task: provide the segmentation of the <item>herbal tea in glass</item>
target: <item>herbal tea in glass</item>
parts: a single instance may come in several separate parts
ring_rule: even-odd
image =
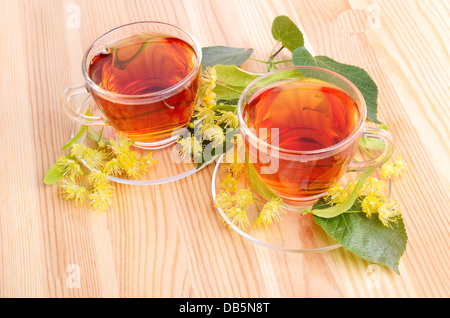
[[[103,89],[111,93],[130,96],[150,96],[145,102],[136,102],[112,100],[94,92],[93,96],[96,102],[100,107],[109,124],[135,141],[149,143],[170,138],[173,132],[184,128],[191,119],[198,97],[198,87],[201,68],[199,68],[193,79],[180,89],[172,91],[172,87],[187,77],[194,68],[197,58],[195,50],[192,46],[181,39],[169,36],[144,33],[130,36],[116,41],[106,46],[92,58],[88,71],[89,76],[94,83]],[[159,94],[154,96],[148,94]]]
[[[357,104],[346,92],[334,85],[317,79],[303,78],[282,80],[271,84],[254,93],[246,102],[242,117],[247,127],[253,131],[260,140],[270,145],[277,139],[277,155],[273,151],[269,154],[278,161],[276,169],[268,173],[262,173],[262,167],[269,165],[262,160],[263,155],[258,147],[251,147],[249,138],[245,139],[247,152],[262,182],[276,194],[284,198],[299,198],[311,197],[321,194],[345,173],[354,153],[354,144],[327,155],[318,157],[316,152],[335,146],[350,136],[357,128],[360,121],[360,115]],[[302,157],[295,157],[296,153],[301,153]]]

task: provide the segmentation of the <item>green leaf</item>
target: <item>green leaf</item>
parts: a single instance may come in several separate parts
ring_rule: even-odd
[[[248,159],[247,154],[246,156],[246,168],[245,166],[246,175],[250,184],[251,188],[262,197],[268,201],[277,196],[268,188],[264,184],[260,179],[256,171],[251,163],[249,163],[247,159]]]
[[[211,109],[211,110],[216,111],[224,111],[235,112],[237,107],[237,105],[223,104],[224,105],[218,104],[220,105],[213,106]]]
[[[340,63],[326,56],[319,56],[313,57],[304,47],[300,47],[294,50],[292,59],[295,66],[315,66],[333,71],[343,76],[352,82],[357,87],[364,97],[367,107],[367,119],[376,123],[380,123],[377,119],[377,107],[378,89],[375,83],[367,72],[363,69],[359,67],[351,65]]]
[[[379,150],[381,151],[385,149],[386,145],[383,141],[378,139],[372,138],[362,137],[364,138],[361,138],[359,145],[367,149]],[[377,127],[378,128],[388,130],[388,126],[384,124],[382,124]]]
[[[288,17],[283,15],[284,16],[279,16],[275,18],[272,24],[272,34],[275,40],[280,41],[282,45],[292,52],[296,49],[303,46],[304,42],[303,35],[294,22]]]
[[[234,69],[229,68],[230,73],[226,74],[227,69],[219,66],[220,76],[218,73],[216,84],[214,90],[217,100],[225,100],[229,101],[239,99],[242,93],[251,81],[259,76],[260,74],[250,73],[238,68]],[[261,79],[258,84],[264,86],[281,80],[302,78],[302,74],[296,69],[292,69],[284,72],[275,73],[269,77]],[[237,78],[242,75],[241,79]]]
[[[110,141],[102,136],[100,132],[97,130],[91,127],[88,127],[87,132],[87,137],[92,140],[98,143],[98,142],[103,141],[106,145],[110,145]]]
[[[362,138],[361,139],[359,145],[363,147],[368,149],[379,150],[384,150],[386,146],[386,144],[382,141],[378,139],[364,137]]]
[[[225,65],[219,64],[214,66],[216,71],[217,76],[216,85],[214,89],[214,92],[216,95],[217,100],[230,100],[239,99],[243,91],[247,86],[251,82],[260,76],[260,74],[252,73],[246,71],[234,65]]]
[[[44,178],[44,183],[48,185],[50,185],[54,184],[58,182],[62,179],[64,175],[63,173],[59,171],[58,166],[58,162],[57,162],[51,166],[47,172]]]
[[[311,212],[316,216],[324,218],[332,218],[337,216],[353,208],[359,192],[363,186],[367,178],[374,172],[375,168],[369,168],[364,171],[361,175],[356,184],[354,189],[345,201],[339,204],[332,206],[323,205],[323,204],[318,205],[316,204],[312,207]]]
[[[219,64],[214,66],[216,72],[217,78],[217,82],[229,85],[241,87],[245,87],[249,85],[254,79],[258,78],[262,74],[252,73],[244,70],[234,65],[223,65]]]
[[[76,143],[77,143],[80,138],[85,134],[88,128],[88,126],[82,125],[80,129],[74,137],[62,147],[62,151],[63,151],[70,148]]]
[[[392,228],[384,226],[375,214],[371,218],[367,218],[364,213],[344,213],[333,218],[322,218],[314,215],[315,222],[322,227],[325,232],[347,249],[356,255],[368,261],[378,263],[387,266],[399,274],[399,261],[406,248],[407,238],[406,230],[402,219],[400,218],[398,224],[394,224]]]
[[[202,66],[204,70],[208,66],[212,67],[218,64],[227,65],[234,65],[238,66],[245,62],[251,55],[253,51],[253,49],[236,48],[224,46],[212,46],[208,47],[202,47]]]
[[[214,92],[216,95],[217,100],[228,100],[239,99],[245,87],[239,86],[235,86],[223,84],[216,82],[216,85],[214,89]]]

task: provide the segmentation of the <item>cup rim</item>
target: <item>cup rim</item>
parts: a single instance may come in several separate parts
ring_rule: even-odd
[[[365,126],[364,124],[366,119],[367,108],[364,97],[357,87],[349,80],[343,76],[333,71],[318,67],[310,66],[291,66],[289,67],[279,68],[262,75],[252,81],[243,91],[239,99],[237,107],[237,113],[240,129],[242,130],[257,144],[263,145],[267,149],[271,149],[275,150],[279,153],[283,153],[297,155],[313,155],[331,152],[343,146],[361,134],[361,130],[363,130]],[[338,77],[352,88],[360,101],[361,107],[359,107],[360,116],[358,124],[355,130],[351,134],[341,141],[331,146],[324,148],[313,150],[294,150],[277,147],[270,144],[258,138],[246,125],[242,115],[243,107],[243,101],[249,90],[257,83],[263,79],[268,77],[275,73],[286,71],[293,69],[313,69],[326,72]]]
[[[180,87],[182,87],[192,79],[198,71],[202,62],[202,52],[200,44],[192,34],[174,25],[164,22],[147,20],[149,21],[140,21],[124,24],[114,28],[102,34],[94,40],[84,53],[82,61],[82,73],[89,88],[93,89],[103,97],[110,99],[122,99],[143,100],[147,101],[149,99],[164,99],[176,93]],[[183,33],[194,43],[193,48],[197,57],[195,64],[189,74],[185,76],[182,80],[171,86],[162,90],[150,93],[137,95],[131,95],[115,93],[109,91],[96,84],[90,77],[86,68],[87,57],[95,45],[107,35],[120,29],[133,25],[137,25],[138,24],[158,24],[167,26],[174,28]]]

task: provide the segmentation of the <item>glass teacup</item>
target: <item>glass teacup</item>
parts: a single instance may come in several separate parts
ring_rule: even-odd
[[[82,71],[85,80],[84,84],[71,87],[63,94],[62,105],[69,117],[82,124],[91,126],[107,124],[134,141],[138,147],[154,149],[165,147],[175,142],[183,132],[191,119],[198,100],[201,71],[202,50],[194,37],[177,27],[166,23],[150,21],[145,21],[123,25],[104,34],[92,43],[83,56]],[[101,111],[101,116],[91,116],[74,107],[71,100],[79,94],[90,96]]]
[[[285,205],[292,210],[301,210],[312,205],[319,198],[348,171],[360,171],[381,165],[389,158],[393,150],[392,136],[386,131],[378,128],[367,127],[366,122],[367,109],[363,96],[353,83],[335,72],[315,67],[295,67],[274,70],[256,79],[245,89],[238,103],[238,116],[241,132],[249,162],[253,165],[261,181],[275,194],[282,198]],[[380,139],[386,144],[384,151],[376,157],[368,161],[356,162],[354,157],[362,137]]]

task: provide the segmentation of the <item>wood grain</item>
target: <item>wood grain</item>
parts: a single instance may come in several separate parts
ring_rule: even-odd
[[[450,297],[449,216],[450,155],[448,123],[450,119],[449,94],[449,9],[447,1],[285,0],[212,0],[89,1],[85,0],[0,0],[0,30],[2,74],[0,81],[0,163],[0,297]],[[254,58],[266,59],[274,44],[270,31],[272,19],[284,13],[302,27],[315,54],[329,56],[341,62],[358,65],[367,70],[379,86],[379,119],[388,125],[396,141],[396,154],[404,156],[410,164],[410,171],[394,187],[394,196],[402,207],[409,238],[408,247],[400,263],[400,276],[383,267],[375,266],[342,249],[317,254],[292,254],[271,250],[252,243],[226,227],[213,205],[210,187],[213,169],[212,165],[190,177],[167,184],[152,186],[116,185],[116,205],[108,213],[100,214],[85,208],[77,208],[61,199],[55,186],[45,186],[42,181],[46,171],[60,155],[60,150],[69,137],[71,123],[60,107],[59,100],[64,89],[82,82],[80,66],[83,52],[100,34],[124,23],[141,20],[159,20],[177,25],[195,35],[202,46],[219,45],[254,48]],[[265,71],[264,66],[254,62],[247,62],[242,66],[251,71]],[[80,12],[78,25],[71,19],[76,9]],[[283,51],[280,58],[289,58],[289,53]]]

